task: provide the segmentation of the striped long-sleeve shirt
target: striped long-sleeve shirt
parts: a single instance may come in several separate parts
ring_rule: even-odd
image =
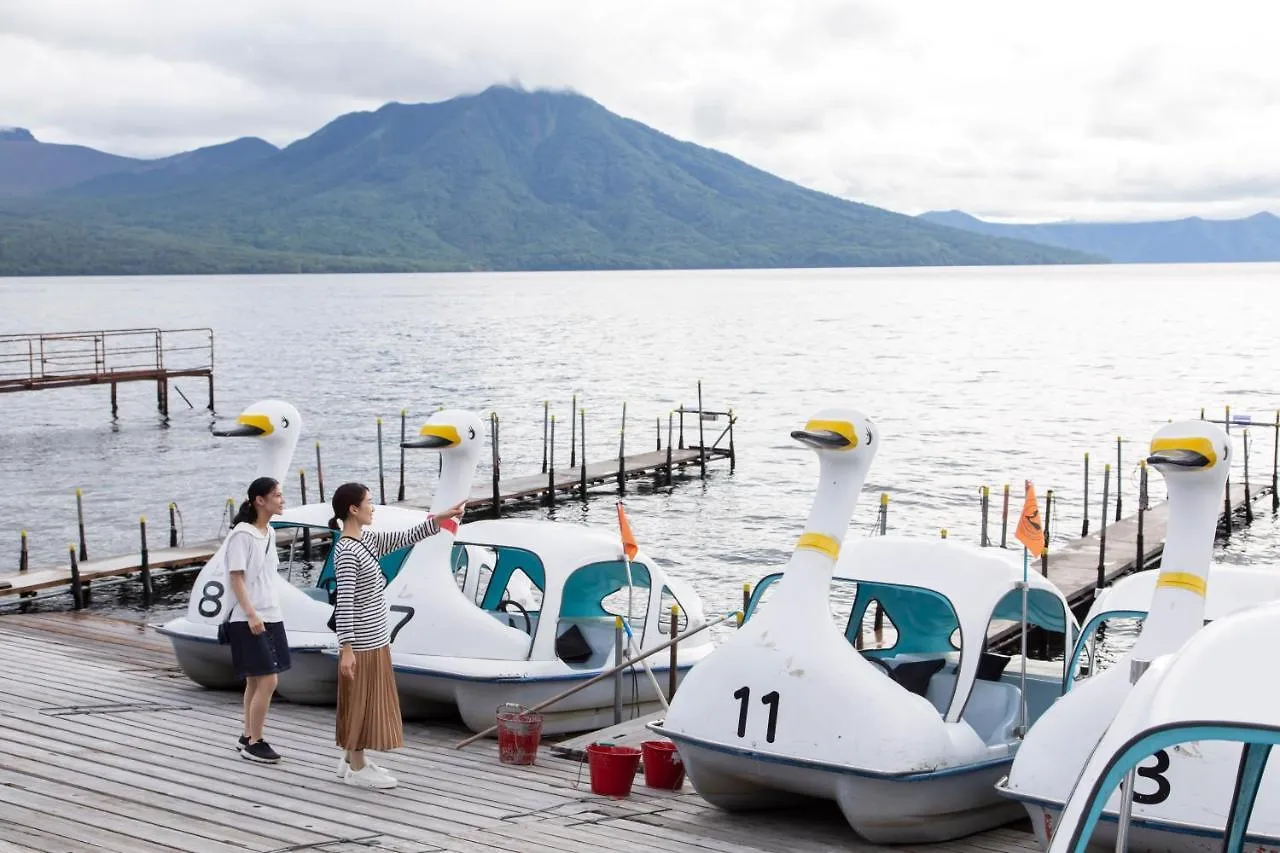
[[[364,531],[360,540],[342,536],[334,547],[334,563],[336,586],[335,620],[337,638],[340,645],[350,644],[354,650],[374,650],[390,644],[390,633],[388,623],[388,603],[384,594],[385,582],[378,559],[388,553],[405,548],[439,532],[442,527],[429,515],[422,524],[408,530],[392,532]]]

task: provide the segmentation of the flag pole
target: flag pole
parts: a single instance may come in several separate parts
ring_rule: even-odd
[[[1020,678],[1021,682],[1019,739],[1024,738],[1027,731],[1027,700],[1026,696],[1028,623],[1028,550],[1024,545],[1023,552],[1022,606],[1021,631],[1021,669]]]
[[[628,587],[628,609],[627,616],[623,620],[623,625],[627,640],[628,649],[633,659],[641,654],[635,645],[630,623],[633,611],[632,601],[634,589],[630,555],[626,547],[628,543],[624,535],[623,548],[623,555]],[[640,662],[654,688],[658,700],[664,710],[669,710],[669,704],[650,666],[647,658],[641,658]],[[622,524],[625,512],[622,501],[618,500],[616,504],[620,523],[620,535],[623,535]],[[629,543],[634,547],[634,542]]]

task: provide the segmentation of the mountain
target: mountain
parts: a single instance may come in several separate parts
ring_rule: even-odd
[[[965,230],[985,236],[1025,240],[1102,256],[1114,262],[1133,263],[1170,263],[1280,261],[1280,219],[1266,211],[1237,220],[1210,220],[1194,217],[1176,220],[1126,223],[1086,223],[1058,222],[1038,224],[1006,224],[986,222],[959,210],[929,212],[918,216],[920,220]]]
[[[496,87],[431,105],[390,103],[374,111],[348,114],[276,152],[257,146],[253,156],[216,168],[126,168],[0,205],[0,274],[76,273],[147,269],[157,272],[231,272],[251,268],[284,271],[323,269],[585,269],[1076,263],[1100,260],[1085,254],[1020,241],[980,236],[806,189],[722,153],[675,139],[576,94]],[[37,247],[17,250],[4,222],[26,221],[25,241]],[[82,252],[64,236],[68,227],[96,236]],[[134,248],[106,254],[95,247],[114,237]],[[65,255],[40,248],[48,243],[73,249]],[[144,256],[152,247],[164,247],[149,266]]]

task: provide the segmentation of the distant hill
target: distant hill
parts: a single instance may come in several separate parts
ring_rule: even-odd
[[[1027,240],[1038,243],[1103,256],[1114,262],[1143,263],[1170,263],[1280,261],[1280,218],[1266,212],[1236,220],[1210,220],[1194,217],[1176,220],[1127,223],[1086,223],[1058,222],[1038,224],[1006,224],[986,222],[961,211],[950,210],[922,213],[919,219],[988,236]]]
[[[37,274],[129,271],[180,272],[289,271],[339,267],[362,269],[582,269],[1078,263],[1100,260],[1086,254],[1021,241],[981,236],[805,189],[722,153],[685,142],[610,112],[594,101],[576,94],[494,87],[481,93],[432,104],[388,104],[375,111],[347,114],[279,151],[243,141],[219,147],[227,157],[191,154],[92,176],[0,207],[0,274]],[[121,247],[108,255],[96,239],[77,251],[67,229],[121,239]],[[12,244],[12,222],[25,221],[28,246],[19,254]]]

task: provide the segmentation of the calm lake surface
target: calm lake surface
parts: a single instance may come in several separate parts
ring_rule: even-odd
[[[654,447],[656,420],[678,405],[696,406],[696,382],[702,379],[705,408],[736,411],[737,470],[715,463],[704,483],[694,472],[669,491],[638,483],[627,492],[626,507],[641,548],[695,585],[713,614],[738,606],[742,587],[786,562],[816,486],[817,459],[787,436],[817,410],[834,404],[859,408],[879,425],[882,444],[848,535],[872,535],[880,491],[890,493],[889,531],[979,541],[979,488],[993,487],[992,534],[999,539],[999,489],[1013,483],[1015,514],[1024,478],[1056,494],[1051,534],[1058,545],[1081,532],[1082,454],[1092,453],[1091,514],[1099,523],[1103,462],[1115,460],[1115,436],[1125,439],[1119,477],[1127,513],[1136,503],[1137,465],[1153,432],[1169,420],[1233,412],[1271,423],[1280,404],[1280,377],[1270,350],[1280,312],[1279,264],[1167,266],[133,278],[0,279],[0,333],[151,327],[212,327],[216,346],[217,415],[208,413],[203,379],[176,380],[170,420],[161,423],[153,384],[120,385],[118,421],[112,421],[107,387],[0,395],[0,477],[10,504],[0,521],[0,571],[16,570],[20,530],[28,530],[33,568],[62,563],[77,537],[74,490],[82,487],[90,558],[135,550],[139,515],[152,521],[152,546],[165,545],[169,501],[177,502],[187,543],[218,536],[228,496],[239,496],[254,472],[256,448],[244,440],[214,438],[209,430],[260,398],[286,398],[301,411],[305,428],[292,466],[306,468],[314,501],[314,441],[322,441],[326,492],[349,478],[377,486],[376,417],[383,417],[388,498],[397,489],[399,412],[407,408],[412,432],[439,406],[500,413],[504,477],[540,471],[544,399],[566,421],[574,393],[587,409],[588,457],[614,458],[625,400],[628,449]],[[1275,564],[1280,556],[1280,528],[1266,501],[1255,524],[1216,549],[1220,562]],[[585,506],[576,501],[520,513],[616,529],[613,499],[604,493]],[[408,498],[428,502],[438,457],[420,451],[408,455]],[[1261,484],[1271,473],[1272,429],[1258,427],[1250,440],[1250,479]],[[96,609],[140,613],[137,583],[95,593]],[[186,586],[176,579],[146,618],[158,622],[185,608]],[[568,429],[557,433],[557,458],[568,461]],[[1164,481],[1152,475],[1151,499],[1164,499]],[[1234,428],[1239,472],[1245,463],[1241,433]],[[285,487],[290,504],[299,499],[296,475]],[[67,595],[39,606],[66,607]],[[476,476],[489,479],[487,458]]]

